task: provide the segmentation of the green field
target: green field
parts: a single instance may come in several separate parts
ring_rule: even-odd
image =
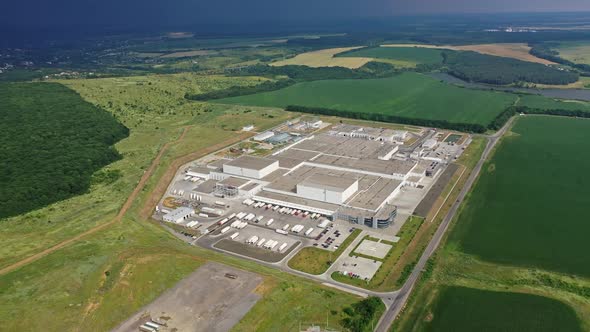
[[[497,92],[470,90],[446,84],[427,76],[415,73],[404,73],[394,77],[382,79],[352,80],[330,80],[299,83],[281,90],[251,95],[216,100],[217,103],[282,107],[293,105],[334,109],[353,112],[385,114],[403,117],[433,120],[445,120],[451,122],[487,125],[508,106],[512,105],[516,99],[515,95]]]
[[[441,63],[443,59],[441,54],[443,50],[417,47],[376,47],[374,48],[365,48],[336,55],[338,57],[362,57],[379,59],[392,60],[394,64],[399,61],[411,64],[436,64]]]
[[[527,107],[540,109],[547,110],[579,110],[583,111],[590,112],[590,103],[582,101],[572,100],[563,100],[553,99],[537,95],[526,95],[522,96],[517,105],[527,106]]]
[[[540,268],[587,277],[590,276],[590,257],[587,253],[587,235],[590,231],[590,213],[588,209],[590,202],[590,179],[584,172],[590,168],[590,140],[586,139],[590,128],[590,120],[558,117],[530,116],[518,120],[513,129],[513,134],[505,138],[493,157],[485,166],[481,176],[459,218],[456,229],[452,234],[451,241],[455,243],[465,252],[496,263]]]
[[[567,332],[582,331],[579,321],[575,313],[570,307],[559,301],[540,296],[507,292],[497,292],[461,287],[443,287],[434,304],[431,321],[424,323],[423,331],[517,331],[521,332],[562,331]]]

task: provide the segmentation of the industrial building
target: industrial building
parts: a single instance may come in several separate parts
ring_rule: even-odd
[[[179,223],[187,219],[195,214],[195,210],[191,208],[187,207],[179,207],[168,213],[167,213],[163,216],[163,220],[167,222],[178,223]]]
[[[223,173],[256,179],[260,179],[279,169],[279,161],[265,158],[250,156],[242,156],[223,165]]]

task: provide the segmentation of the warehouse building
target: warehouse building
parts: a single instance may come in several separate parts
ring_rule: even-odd
[[[195,210],[191,208],[187,207],[179,207],[168,213],[163,216],[163,220],[167,222],[179,223],[187,219],[195,214]]]
[[[262,133],[255,136],[253,139],[255,141],[261,142],[266,140],[274,136],[275,134],[275,133],[271,131],[267,131],[267,132]]]
[[[345,178],[327,175],[315,174],[297,185],[297,194],[302,197],[315,200],[336,204],[342,204],[356,192],[358,191],[358,180],[351,178]]]
[[[279,169],[279,161],[265,158],[250,156],[242,156],[224,164],[223,167],[223,172],[227,174],[239,176],[256,179],[260,179]]]

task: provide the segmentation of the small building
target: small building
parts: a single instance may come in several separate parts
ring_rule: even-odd
[[[268,131],[257,135],[254,137],[253,138],[254,141],[258,141],[259,142],[264,141],[274,136],[275,134],[275,133],[271,131]]]
[[[255,126],[254,128],[254,125],[250,124],[251,125],[244,126],[242,129],[242,131],[250,131],[254,130]]]
[[[250,156],[242,156],[223,165],[223,172],[228,174],[233,175],[257,179],[260,179],[279,169],[279,161],[266,158]]]
[[[358,180],[353,178],[340,177],[320,174],[314,174],[297,185],[297,193],[300,197],[335,204],[342,204],[356,192],[358,191]]]
[[[167,222],[179,223],[187,219],[195,214],[195,210],[193,208],[185,207],[179,207],[168,213],[163,216],[163,220]]]

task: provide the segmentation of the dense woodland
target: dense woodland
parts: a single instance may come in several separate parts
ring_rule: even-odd
[[[78,94],[60,84],[50,83],[0,83],[0,90],[0,156],[0,218],[21,214],[84,192],[89,188],[93,173],[108,164],[121,157],[111,145],[127,136],[129,131],[110,114],[82,100]]]
[[[579,78],[578,73],[559,69],[536,63],[522,61],[510,58],[487,55],[474,52],[453,52],[445,51],[443,54],[444,62],[449,69],[450,74],[466,81],[473,82],[503,85],[511,84],[521,82],[526,82],[542,84],[564,85],[576,82]]]

